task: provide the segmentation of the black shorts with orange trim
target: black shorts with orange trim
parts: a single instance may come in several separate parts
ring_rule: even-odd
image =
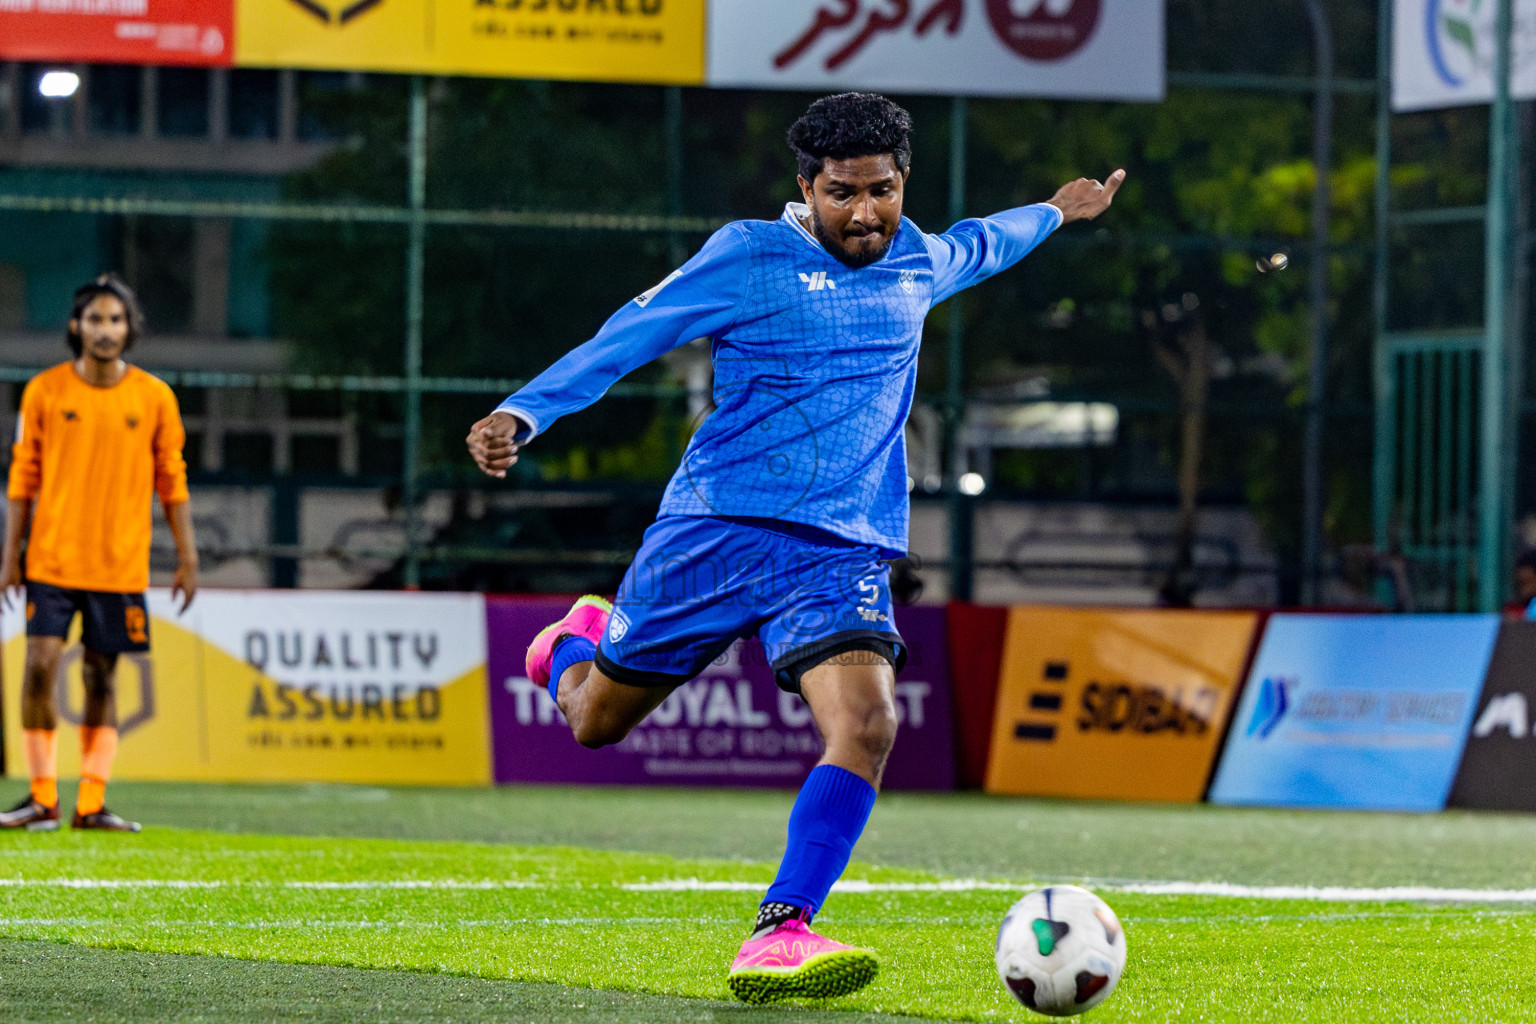
[[[113,654],[149,651],[149,619],[144,593],[120,593],[67,589],[35,581],[27,581],[26,588],[27,635],[66,638],[76,612],[82,616],[82,643],[89,650],[104,654]]]

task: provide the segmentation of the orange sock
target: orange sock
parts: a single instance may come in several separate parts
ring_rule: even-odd
[[[58,805],[57,777],[34,777],[31,781],[31,798],[44,806],[53,807]]]
[[[105,780],[93,776],[83,775],[80,780],[76,806],[76,810],[80,815],[98,813],[104,807],[104,797],[106,786]]]
[[[57,730],[27,729],[24,733],[24,749],[29,772],[33,799],[47,806],[56,806],[58,802],[57,785]]]
[[[104,804],[104,794],[118,747],[119,734],[115,726],[85,727],[81,728],[82,750],[82,771],[76,810],[83,814],[94,813],[101,810]]]

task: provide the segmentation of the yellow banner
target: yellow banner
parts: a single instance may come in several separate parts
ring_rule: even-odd
[[[491,781],[483,601],[478,596],[204,591],[186,616],[176,616],[163,592],[150,592],[152,652],[120,657],[116,686],[121,741],[114,776],[127,779],[234,781],[309,781],[384,784],[487,784]],[[61,714],[59,766],[63,778],[78,775],[81,754],[74,736],[83,711],[77,622],[55,682]],[[18,700],[27,640],[8,619],[4,656],[7,765],[13,775],[25,772]]]
[[[1016,606],[1009,613],[985,789],[996,793],[1189,802],[1201,800],[1259,620],[1255,613],[1144,610],[1124,611]]]
[[[235,65],[690,85],[703,84],[706,0],[328,0],[236,0]]]

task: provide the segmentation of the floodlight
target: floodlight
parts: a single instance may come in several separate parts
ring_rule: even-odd
[[[984,491],[986,484],[982,475],[974,472],[969,472],[962,475],[958,482],[959,489],[964,495],[975,496],[979,495]]]
[[[72,71],[55,70],[46,72],[41,77],[38,84],[38,91],[41,96],[53,99],[59,99],[72,97],[78,89],[80,84],[80,76]]]

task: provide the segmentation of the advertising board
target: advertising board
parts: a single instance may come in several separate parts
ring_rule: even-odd
[[[991,740],[1001,660],[1009,610],[1005,607],[976,605],[952,600],[946,610],[956,728],[958,783],[963,788],[981,788],[984,784]]]
[[[538,631],[565,613],[571,598],[490,598],[486,605],[496,782],[797,787],[820,758],[823,749],[809,710],[800,697],[780,690],[756,640],[739,641],[692,681],[675,690],[648,718],[616,746],[589,751],[575,742],[562,715],[546,690],[533,684],[524,673],[524,652]],[[901,725],[882,785],[888,789],[953,789],[954,753],[943,608],[906,608],[898,610],[898,625],[910,647],[909,663],[897,679],[896,702]]]
[[[900,92],[1095,99],[1160,100],[1165,92],[1164,5],[1160,0],[773,0],[711,0],[709,15],[707,84],[714,86],[833,91],[856,89]]]
[[[1536,709],[1536,621],[1504,622],[1499,631],[1460,764],[1448,800],[1449,806],[1520,811],[1536,811],[1536,734],[1532,730],[1532,711]]]
[[[1492,73],[1496,35],[1495,20],[1498,4],[1489,0],[1395,0],[1393,8],[1392,109],[1406,111],[1490,103],[1494,92]],[[1536,98],[1536,0],[1514,0],[1511,92],[1515,99]]]
[[[230,64],[233,50],[234,0],[0,0],[0,59],[28,61],[54,61],[223,66]]]
[[[1495,615],[1346,616],[1278,614],[1270,618],[1233,722],[1209,796],[1215,803],[1415,811],[1438,810],[1444,806],[1460,758],[1499,625]]]
[[[1104,610],[1020,606],[1010,610],[986,778],[987,792],[1195,803],[1202,798],[1258,622],[1256,613],[1167,610]]]
[[[152,652],[123,656],[117,682],[121,743],[115,771],[119,778],[242,781],[318,781],[385,784],[482,784],[490,781],[489,732],[487,723],[483,597],[472,595],[294,591],[202,591],[188,613],[179,616],[165,591],[150,591]],[[66,649],[57,682],[65,728],[59,747],[61,776],[77,774],[80,754],[68,730],[80,720],[79,645],[73,640]],[[21,679],[25,644],[20,615],[4,615],[6,679]],[[22,750],[14,687],[7,688],[7,750]]]
[[[374,71],[697,85],[703,82],[705,0],[606,0],[596,3],[542,0],[238,0],[236,62],[242,66],[337,68]]]

